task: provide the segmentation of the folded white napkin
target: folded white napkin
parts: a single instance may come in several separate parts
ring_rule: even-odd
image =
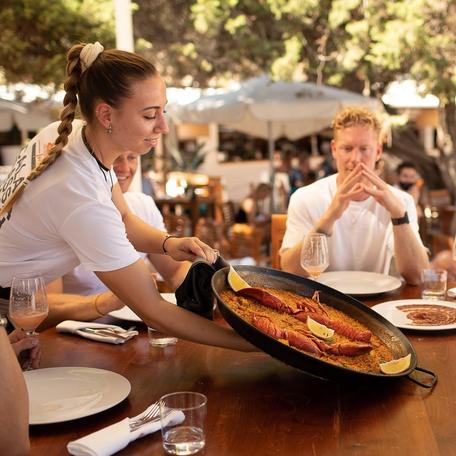
[[[91,322],[83,322],[71,320],[66,320],[57,325],[56,328],[58,332],[76,334],[88,339],[115,344],[122,344],[133,337],[139,334],[138,331],[128,331],[118,326]],[[93,332],[84,332],[84,328],[94,329],[113,328],[117,334],[110,335],[106,333],[102,334],[101,333],[97,334]]]
[[[144,425],[135,431],[131,432],[129,426],[129,417],[121,421],[74,441],[68,443],[67,448],[68,452],[72,455],[79,456],[109,456],[119,451],[124,448],[131,442],[137,439],[160,429],[161,425],[160,419],[151,422]],[[175,425],[179,424],[184,420],[185,416],[182,411],[174,411],[164,419],[165,423]]]

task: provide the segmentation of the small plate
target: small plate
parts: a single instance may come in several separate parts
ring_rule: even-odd
[[[439,306],[456,309],[456,303],[447,301],[415,299],[407,299],[405,300],[399,300],[383,302],[372,307],[372,309],[381,315],[393,324],[399,328],[427,331],[432,331],[456,329],[456,324],[442,325],[417,325],[412,323],[412,321],[407,318],[407,313],[397,308],[398,306],[407,305],[418,305]]]
[[[25,379],[28,391],[30,404],[30,424],[45,424],[62,422],[92,415],[110,408],[118,404],[129,395],[131,388],[130,382],[124,377],[114,372],[100,369],[81,367],[57,367],[53,368],[38,369],[24,372]]]
[[[321,283],[337,290],[345,294],[353,296],[364,296],[375,295],[395,290],[401,287],[402,283],[400,279],[392,276],[373,272],[361,271],[330,271],[322,274],[317,280]]]
[[[142,321],[140,317],[135,313],[127,305],[122,308],[114,311],[109,312],[108,316],[109,315],[119,319],[124,320],[138,322]],[[176,304],[176,298],[174,293],[161,293],[162,298],[171,303]]]

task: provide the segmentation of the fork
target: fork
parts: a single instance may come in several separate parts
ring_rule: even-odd
[[[159,418],[160,405],[158,401],[157,401],[146,409],[144,412],[135,418],[131,419],[129,423],[130,431],[134,431],[143,425],[152,421]]]
[[[130,431],[131,432],[138,430],[141,427],[146,424],[160,420],[160,418],[165,418],[169,416],[172,412],[170,409],[160,416],[160,404],[161,403],[157,402],[153,404],[140,415],[138,417],[131,419],[129,423]]]
[[[123,339],[127,339],[130,335],[128,331],[121,332],[110,327],[97,328],[83,327],[85,328],[80,328],[80,331],[91,333],[103,336],[115,337],[119,337]]]

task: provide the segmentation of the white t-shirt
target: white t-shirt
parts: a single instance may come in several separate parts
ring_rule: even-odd
[[[120,269],[137,261],[140,257],[127,238],[125,228],[120,214],[111,199],[111,181],[116,182],[115,174],[111,171],[104,171],[85,146],[81,138],[82,121],[75,120],[69,140],[60,157],[41,175],[29,184],[13,207],[10,215],[0,220],[0,286],[9,287],[13,276],[19,274],[41,274],[46,282],[50,282],[70,271],[80,263],[87,269],[93,271],[108,271]],[[47,127],[31,140],[27,147],[27,153],[31,154],[42,153],[56,140],[58,121]]]
[[[88,296],[103,292],[107,290],[106,286],[102,283],[94,273],[85,269],[82,265],[78,265],[74,270],[63,276],[63,290],[65,293],[80,294]],[[131,210],[140,218],[147,223],[162,231],[166,231],[162,215],[151,197],[139,192],[127,192],[124,195],[126,201]],[[140,253],[141,257],[146,258],[147,254]]]
[[[341,217],[335,222],[332,235],[327,238],[330,262],[327,271],[350,270],[367,271],[388,274],[394,254],[394,240],[390,214],[385,208],[375,201],[374,197],[370,197],[360,202],[351,202]],[[281,248],[282,252],[300,242],[307,233],[313,229],[323,214],[327,210],[337,191],[336,174],[317,181],[312,184],[297,190],[291,197],[288,210],[287,227]],[[403,202],[409,217],[411,227],[422,244],[419,234],[416,211],[413,199],[410,195],[389,185],[394,195]]]

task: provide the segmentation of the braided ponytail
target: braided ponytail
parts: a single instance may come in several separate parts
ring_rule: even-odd
[[[102,45],[97,43],[79,44],[72,47],[69,51],[67,57],[66,79],[64,83],[66,94],[64,98],[64,106],[60,115],[61,122],[58,127],[58,135],[53,145],[42,160],[38,164],[27,176],[25,169],[23,175],[19,175],[19,171],[27,160],[27,152],[20,153],[13,169],[0,189],[0,216],[9,212],[14,204],[30,181],[34,180],[56,161],[67,144],[72,130],[72,125],[78,103],[83,117],[88,123],[94,122],[95,103],[102,101],[115,108],[120,106],[123,100],[132,96],[132,83],[146,79],[157,74],[156,68],[142,57],[133,53],[114,49],[105,51]]]
[[[61,122],[58,127],[58,137],[46,156],[30,174],[27,179],[31,181],[35,179],[45,171],[50,166],[51,166],[60,155],[63,149],[68,144],[68,138],[72,130],[72,123],[74,119],[77,105],[77,96],[79,79],[81,74],[81,65],[79,59],[79,55],[84,45],[75,45],[69,52],[67,58],[67,77],[64,83],[64,88],[66,93],[63,101],[64,107],[60,114],[60,118]]]
[[[55,162],[68,142],[68,138],[72,130],[72,122],[74,119],[78,101],[77,96],[80,76],[82,72],[79,56],[85,44],[80,44],[72,47],[68,53],[67,58],[67,77],[64,83],[64,88],[66,92],[63,102],[64,106],[60,114],[60,118],[61,122],[58,127],[58,136],[49,151],[36,168],[32,169],[30,173],[27,177],[14,191],[6,200],[0,210],[0,216],[8,213],[20,196],[28,183],[40,176],[45,170]]]

